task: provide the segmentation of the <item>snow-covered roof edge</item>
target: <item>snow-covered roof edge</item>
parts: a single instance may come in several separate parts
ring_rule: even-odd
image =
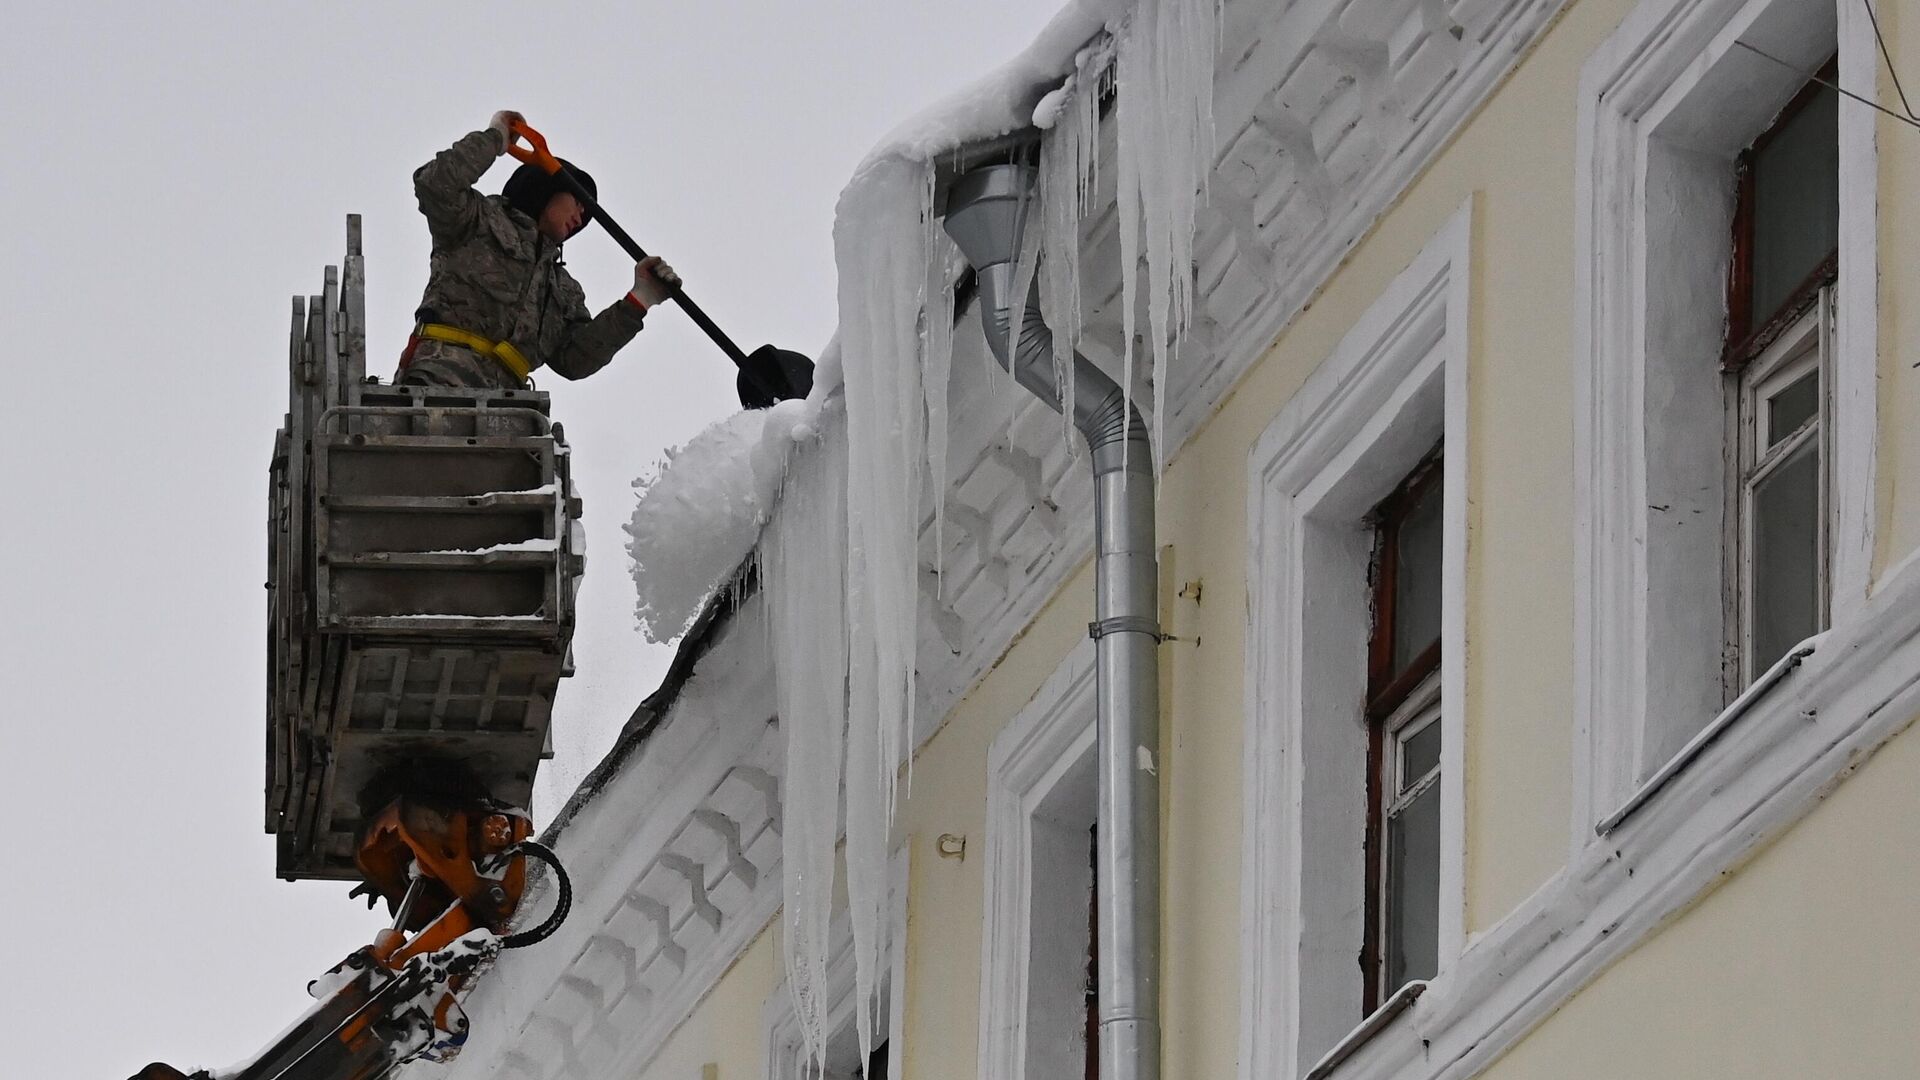
[[[633,574],[639,596],[637,615],[650,640],[665,641],[681,635],[758,545],[761,529],[774,511],[792,448],[837,419],[823,414],[828,403],[844,391],[838,334],[821,352],[812,391],[805,402],[786,402],[769,411],[764,422],[751,413],[725,417],[667,456],[653,475],[634,484],[641,496],[628,527]],[[1053,97],[1074,70],[1077,56],[1132,8],[1128,0],[1069,0],[1024,50],[988,74],[894,127],[863,159],[839,195],[840,208],[876,179],[875,172],[886,163],[932,161],[1033,127],[1036,109]]]

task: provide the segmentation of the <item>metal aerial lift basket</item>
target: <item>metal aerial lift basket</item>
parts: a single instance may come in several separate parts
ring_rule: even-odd
[[[371,819],[396,797],[486,798],[526,807],[537,764],[550,754],[549,723],[558,680],[570,674],[575,580],[583,568],[567,445],[542,392],[385,386],[366,379],[365,284],[358,215],[351,215],[343,276],[329,265],[322,295],[293,301],[289,412],[275,442],[270,473],[266,830],[278,837],[276,872],[284,878],[355,879],[357,842]]]

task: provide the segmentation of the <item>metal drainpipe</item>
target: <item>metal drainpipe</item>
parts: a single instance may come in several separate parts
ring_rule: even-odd
[[[1102,1080],[1157,1080],[1160,1071],[1159,976],[1159,813],[1158,582],[1151,444],[1146,427],[1112,378],[1077,353],[1072,421],[1088,441],[1095,485],[1097,621],[1090,627],[1097,645],[1097,819],[1099,1060]],[[985,336],[997,359],[1025,387],[1056,410],[1061,407],[1055,381],[1051,334],[1041,321],[1035,288],[1018,305],[1012,296],[1015,256],[1031,199],[1034,169],[1026,164],[996,164],[958,176],[948,192],[944,225],[976,272]],[[1016,309],[1020,314],[1018,335],[1009,335]]]

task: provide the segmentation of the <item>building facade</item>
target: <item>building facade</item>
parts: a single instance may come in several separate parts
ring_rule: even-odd
[[[1904,111],[1893,73],[1920,73],[1920,8],[1901,0],[1226,0],[1213,101],[1217,154],[1195,234],[1195,327],[1160,393],[1161,751],[1148,767],[1161,791],[1162,1075],[1284,1080],[1499,1077],[1910,1077],[1920,1066],[1914,849],[1919,840],[1920,572],[1920,439],[1906,429],[1920,405],[1920,304],[1907,302],[1920,129],[1858,99]],[[829,1076],[1014,1079],[1087,1076],[1094,718],[1091,487],[1054,414],[994,376],[977,324],[966,320],[955,350],[944,527],[923,534],[917,747],[896,823],[877,1051],[858,1045],[850,949],[829,970]],[[563,814],[553,833],[577,881],[576,913],[551,944],[505,957],[471,995],[475,1039],[447,1076],[740,1080],[808,1075],[780,958],[782,743],[759,600],[739,582],[684,639],[674,673]],[[1084,352],[1113,371],[1122,349],[1113,179],[1082,228]]]

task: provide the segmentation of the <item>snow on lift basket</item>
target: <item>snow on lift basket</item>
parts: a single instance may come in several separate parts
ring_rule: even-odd
[[[380,386],[366,381],[364,269],[358,216],[349,216],[344,276],[328,266],[322,295],[293,301],[289,408],[270,463],[268,696],[265,827],[277,837],[276,873],[285,878],[357,879],[356,846],[375,815],[399,796],[527,807],[538,762],[550,755],[548,728],[558,680],[571,674],[570,642],[575,624],[575,582],[584,565],[572,533],[581,508],[571,483],[569,451],[543,391]]]
[[[810,359],[799,353],[764,345],[747,354],[682,290],[676,288],[670,296],[696,324],[739,367],[735,388],[744,409],[765,408],[784,400],[805,398],[811,392],[814,365]],[[553,176],[637,263],[647,258],[647,253],[605,210],[592,193],[586,190],[549,150],[544,136],[521,121],[512,123],[514,140],[507,149],[518,161],[536,165]],[[519,145],[523,137],[528,145]]]

